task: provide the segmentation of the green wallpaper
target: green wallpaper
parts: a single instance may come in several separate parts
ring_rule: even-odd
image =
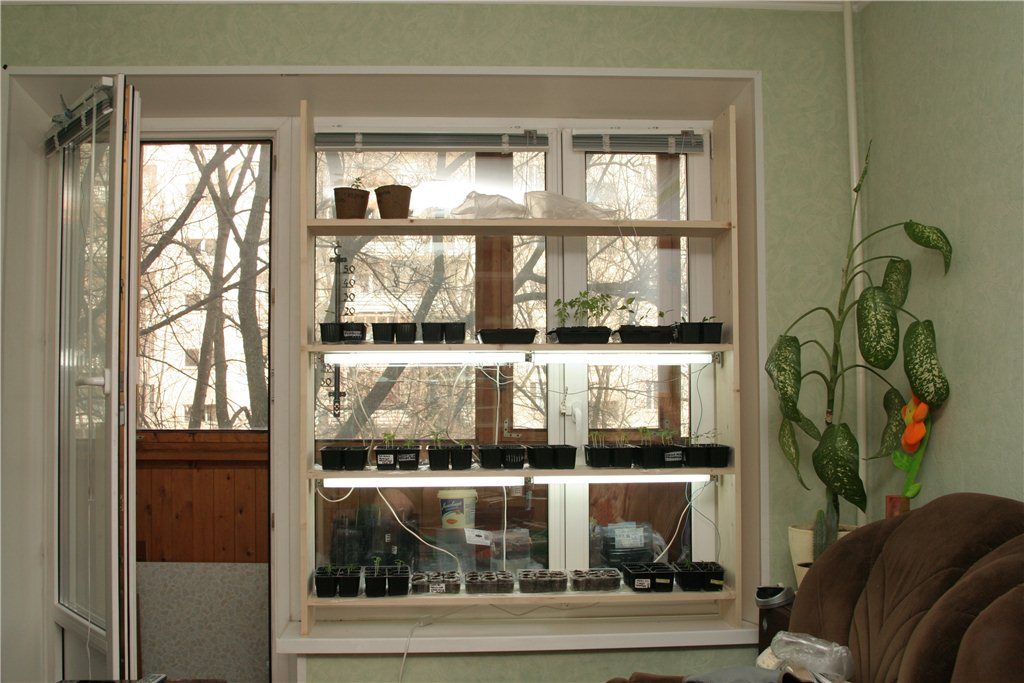
[[[950,273],[943,278],[941,260],[911,244],[899,233],[872,246],[871,254],[903,253],[913,255],[913,279],[908,310],[935,321],[940,357],[951,384],[951,397],[942,409],[922,469],[923,490],[913,507],[953,491],[976,491],[1024,499],[1024,352],[1021,317],[1024,306],[1024,15],[1024,3],[894,3],[870,3],[858,18],[863,139],[873,138],[865,229],[909,218],[944,228],[955,247]],[[884,516],[884,493],[899,493],[903,476],[885,460],[871,463],[872,517]],[[875,438],[885,423],[880,407],[870,413]],[[875,385],[868,394],[880,402],[882,391]]]

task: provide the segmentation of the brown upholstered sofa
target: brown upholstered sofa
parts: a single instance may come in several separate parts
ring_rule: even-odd
[[[847,535],[819,557],[804,579],[793,607],[789,630],[811,634],[850,646],[854,659],[856,683],[938,683],[944,681],[974,683],[983,681],[1024,682],[1024,502],[975,493],[946,495],[906,515],[869,524]],[[660,677],[646,679],[637,674],[631,681],[670,680]]]

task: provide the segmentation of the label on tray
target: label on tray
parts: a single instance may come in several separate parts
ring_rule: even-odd
[[[494,535],[490,532],[485,530],[469,528],[465,528],[466,542],[470,544],[479,545],[490,546]]]
[[[614,529],[615,543],[615,548],[642,548],[644,545],[644,530],[640,527],[623,527]]]
[[[428,593],[446,593],[446,584],[442,583],[433,583],[428,585]]]
[[[376,456],[376,461],[378,465],[384,464],[385,465],[390,465],[395,464],[394,453],[378,453]]]
[[[643,578],[639,578],[634,581],[634,587],[637,589],[648,589],[651,587],[651,583],[650,579]]]

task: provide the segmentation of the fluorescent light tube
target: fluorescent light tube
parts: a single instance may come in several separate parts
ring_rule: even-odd
[[[489,351],[466,349],[447,351],[422,351],[412,347],[403,349],[351,351],[334,351],[325,353],[325,363],[334,365],[347,366],[382,365],[403,365],[486,366],[526,362],[526,353],[522,351]]]
[[[595,474],[583,476],[566,476],[562,475],[538,476],[533,479],[535,484],[569,484],[590,483],[599,484],[603,483],[612,484],[647,483],[697,483],[710,481],[710,475],[704,474],[623,474],[619,475],[609,474]]]
[[[712,354],[706,353],[665,350],[651,350],[642,352],[613,349],[603,350],[557,349],[555,350],[537,350],[532,353],[532,362],[537,365],[549,364],[570,364],[575,363],[593,365],[676,365],[707,364],[712,362]]]
[[[523,486],[525,481],[523,476],[435,476],[405,475],[383,476],[373,477],[333,477],[323,479],[324,488],[393,488],[398,487],[421,488],[510,487],[515,486]]]

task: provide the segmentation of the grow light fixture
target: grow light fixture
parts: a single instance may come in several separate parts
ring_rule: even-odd
[[[659,483],[693,483],[710,482],[711,476],[706,474],[595,474],[583,476],[568,476],[562,475],[538,476],[533,479],[535,484],[578,484],[582,483],[603,484]]]
[[[476,350],[470,348],[448,351],[423,351],[412,348],[407,349],[334,351],[324,354],[325,363],[342,366],[381,365],[419,365],[442,366],[490,366],[526,362],[526,355],[525,351],[510,351]]]
[[[551,350],[537,350],[532,353],[532,362],[536,365],[566,363],[570,364],[575,363],[591,365],[635,365],[650,366],[673,365],[699,365],[712,363],[713,358],[712,354],[706,353],[664,350],[652,350],[641,352],[624,349],[593,350],[573,349],[553,349]]]
[[[394,488],[398,487],[421,488],[447,488],[502,487],[523,486],[525,482],[524,476],[425,476],[414,474],[409,476],[343,477],[334,477],[322,479],[324,488]]]

